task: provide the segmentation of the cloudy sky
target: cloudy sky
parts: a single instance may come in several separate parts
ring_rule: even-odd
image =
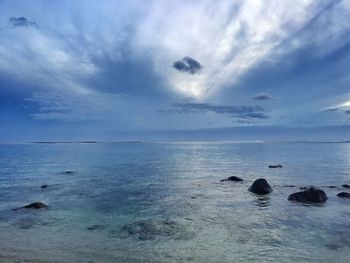
[[[33,1],[0,0],[0,140],[33,139],[114,139],[114,135],[121,132],[178,130],[238,127],[291,127],[296,128],[346,126],[350,124],[350,0],[293,0],[233,0],[229,1],[183,0],[67,1]]]

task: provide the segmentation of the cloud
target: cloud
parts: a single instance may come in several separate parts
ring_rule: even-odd
[[[191,1],[172,1],[157,2],[137,30],[135,44],[140,47],[147,47],[155,51],[153,62],[159,73],[167,78],[171,87],[177,91],[186,95],[201,99],[207,98],[223,89],[237,85],[242,77],[260,63],[273,63],[276,58],[276,54],[286,54],[302,46],[303,42],[293,43],[287,46],[283,44],[299,31],[322,10],[327,3],[314,0],[299,0],[291,2],[285,1],[248,1],[239,0],[237,1],[200,1],[200,3]],[[196,76],[188,74],[179,74],[163,66],[171,63],[183,54],[189,54],[193,57],[200,58],[201,64],[205,65],[205,70]],[[185,67],[181,61],[176,66],[181,70]],[[338,28],[338,20],[331,24]],[[282,45],[283,49],[280,53],[276,50]]]
[[[14,27],[30,27],[39,28],[39,26],[34,22],[30,20],[29,20],[25,17],[10,17],[9,19],[9,23]]]
[[[350,41],[349,26],[346,19],[350,13],[350,1],[342,1],[330,8],[328,4],[333,1],[301,0],[290,1],[260,0],[215,1],[210,0],[196,1],[152,1],[123,0],[97,3],[92,1],[42,2],[23,2],[4,1],[0,10],[0,90],[6,91],[10,89],[6,82],[12,80],[14,89],[45,94],[65,94],[65,96],[37,96],[36,100],[40,102],[40,111],[32,115],[37,119],[79,120],[84,119],[111,119],[112,123],[124,118],[126,123],[137,124],[145,120],[145,127],[152,128],[164,125],[203,127],[210,126],[225,126],[235,120],[248,120],[243,123],[270,118],[268,122],[293,124],[301,118],[307,119],[315,111],[325,110],[324,105],[333,105],[343,112],[337,101],[349,100],[348,87],[349,80],[344,72],[349,70],[348,49],[339,49]],[[317,60],[322,55],[328,55],[336,49],[342,50],[342,71],[334,70],[334,60]],[[320,114],[319,122],[343,121],[344,114]],[[251,106],[224,106],[239,105],[261,104],[275,96],[279,98],[268,106],[273,114],[262,108]],[[166,106],[189,97],[194,98],[192,105],[178,105],[166,110]],[[152,127],[149,115],[152,110],[156,111]],[[120,99],[116,94],[125,94],[133,99]],[[163,108],[160,112],[184,113],[170,116],[157,112]],[[263,91],[258,87],[267,87]]]
[[[197,113],[213,112],[219,114],[228,114],[241,119],[268,119],[269,117],[265,114],[266,110],[259,106],[232,106],[216,105],[205,103],[175,103],[174,108],[167,110],[161,110],[161,112],[170,113],[178,113],[182,114]]]
[[[346,114],[350,114],[350,110],[347,110],[343,112]]]
[[[336,107],[332,107],[334,108],[328,108],[323,111],[327,112],[334,112],[338,110],[338,108]]]
[[[254,100],[262,100],[260,101],[269,100],[273,98],[268,94],[264,93],[259,93],[252,97]]]
[[[190,57],[186,56],[181,60],[174,62],[173,67],[179,71],[183,72],[187,72],[191,74],[195,74],[200,72],[203,66],[196,60]]]

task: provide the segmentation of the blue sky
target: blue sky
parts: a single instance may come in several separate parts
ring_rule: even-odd
[[[218,129],[232,127],[253,127],[258,132],[261,127],[287,127],[305,129],[318,127],[349,126],[350,120],[350,1],[279,0],[199,1],[178,0],[174,1],[157,0],[139,1],[32,1],[0,0],[0,140],[81,139],[118,139],[115,135],[120,133],[174,130]]]

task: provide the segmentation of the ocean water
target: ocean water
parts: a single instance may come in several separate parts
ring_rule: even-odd
[[[336,193],[347,190],[340,185],[350,182],[350,143],[110,143],[80,144],[0,144],[0,262],[350,262],[350,200],[338,198]],[[329,199],[322,205],[305,205],[293,203],[287,200],[287,196],[302,186],[315,185],[326,191]],[[264,198],[246,191],[253,181],[261,177],[266,178],[275,191]],[[36,201],[44,202],[50,208],[37,210],[11,210]],[[243,183],[219,182],[232,174],[244,179]],[[268,164],[283,163],[283,169],[268,169]],[[40,186],[45,184],[49,185],[44,190]]]

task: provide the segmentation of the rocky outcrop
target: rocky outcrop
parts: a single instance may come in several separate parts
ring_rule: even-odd
[[[140,240],[151,240],[157,238],[158,236],[169,237],[178,240],[186,240],[190,239],[194,237],[195,233],[191,230],[184,224],[178,222],[167,219],[165,220],[143,220],[139,221],[129,224],[123,226],[121,231],[131,236],[135,236]]]
[[[350,198],[350,193],[346,192],[341,192],[337,194],[338,197],[343,198]]]
[[[264,178],[260,178],[260,179],[255,180],[248,190],[256,194],[263,195],[271,193],[273,191],[271,187],[268,183]]]
[[[73,171],[67,170],[68,171],[64,171],[63,174],[68,175],[70,175],[75,173],[77,172]]]
[[[272,168],[283,168],[283,166],[279,164],[273,164],[275,165],[270,165],[267,167]]]
[[[225,179],[222,179],[221,182],[228,181],[241,182],[244,180],[240,178],[235,176],[231,176]]]
[[[288,200],[303,203],[324,203],[328,199],[326,193],[322,190],[318,189],[314,187],[310,187],[303,191],[297,192],[290,195],[289,194]]]
[[[35,202],[33,203],[32,203],[22,207],[14,209],[12,210],[27,209],[38,209],[45,208],[49,207],[45,204],[41,202]]]

